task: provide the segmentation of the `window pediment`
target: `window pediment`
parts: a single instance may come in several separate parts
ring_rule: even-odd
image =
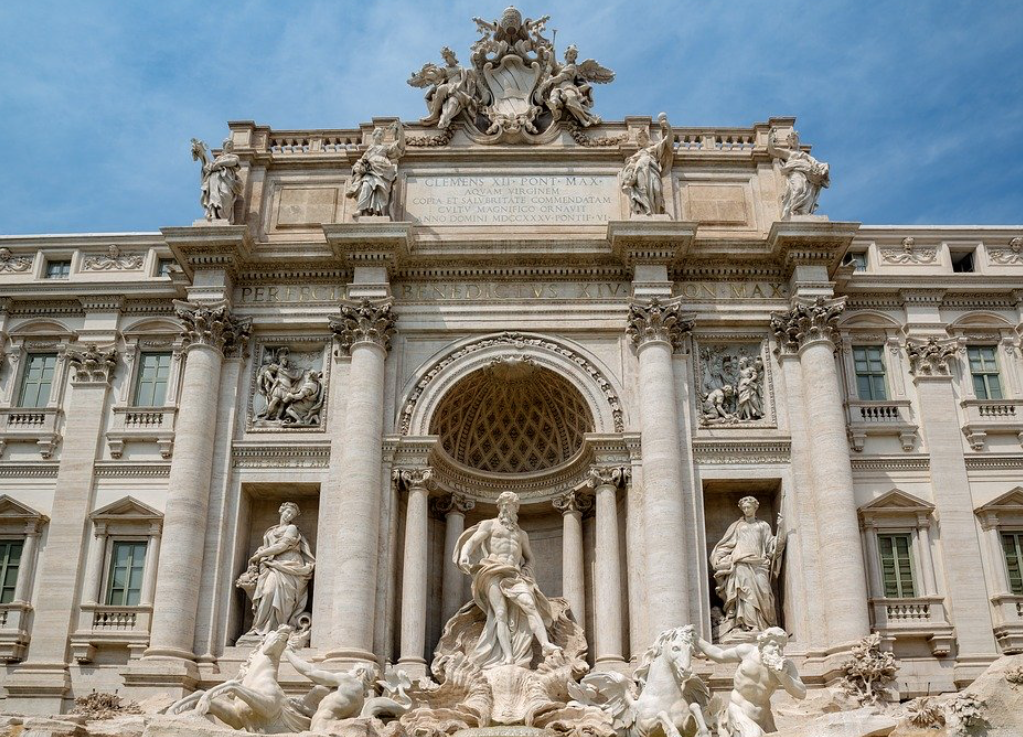
[[[3,493],[0,497],[0,534],[23,534],[37,531],[49,520],[47,516]]]
[[[864,527],[895,526],[929,526],[935,508],[933,504],[896,488],[885,493],[876,499],[860,507],[859,514]]]

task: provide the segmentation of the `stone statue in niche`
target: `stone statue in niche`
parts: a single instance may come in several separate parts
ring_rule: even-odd
[[[738,502],[743,516],[730,525],[725,534],[712,550],[710,561],[717,587],[717,594],[724,603],[722,616],[716,633],[720,642],[749,640],[758,632],[777,626],[778,622],[774,591],[774,584],[780,571],[780,563],[784,545],[784,537],[773,533],[768,522],[757,519],[758,499],[747,495]],[[782,520],[779,514],[778,527],[780,531]]]
[[[444,67],[431,63],[425,64],[419,72],[411,75],[408,84],[416,88],[430,87],[425,96],[429,114],[419,121],[424,125],[433,125],[446,130],[461,112],[465,111],[474,118],[478,107],[477,94],[478,75],[475,70],[461,67],[454,52],[446,46],[440,51],[444,61]]]
[[[589,127],[601,123],[601,118],[590,111],[594,103],[591,83],[607,84],[614,80],[614,72],[602,66],[592,59],[577,64],[578,48],[573,44],[567,47],[564,56],[564,64],[559,64],[552,53],[549,60],[552,67],[548,72],[552,75],[540,86],[539,95],[545,99],[555,121],[561,120],[566,113],[583,127]]]
[[[665,213],[665,206],[662,177],[664,173],[670,170],[674,154],[674,136],[666,115],[663,111],[658,117],[661,134],[660,141],[652,144],[645,128],[639,131],[639,150],[628,159],[621,173],[621,189],[628,194],[631,213],[635,215],[657,215]]]
[[[221,153],[212,160],[203,141],[192,138],[192,160],[202,161],[201,178],[201,203],[207,221],[219,220],[234,224],[234,205],[241,192],[241,184],[239,176],[240,159],[233,151],[233,143],[230,138],[225,139]]]
[[[390,126],[395,136],[394,144],[384,144],[385,129],[377,126],[371,135],[371,143],[353,167],[352,178],[345,195],[356,200],[356,211],[358,216],[388,216],[394,183],[397,177],[398,161],[405,153],[405,142],[404,129],[397,120]]]
[[[771,697],[780,688],[796,699],[805,699],[807,690],[793,662],[783,656],[789,637],[782,628],[772,627],[757,635],[756,644],[740,644],[730,648],[720,648],[697,637],[697,649],[716,663],[739,663],[733,679],[733,689],[727,705],[718,720],[718,734],[724,737],[761,737],[776,731],[771,705]]]
[[[324,394],[321,374],[318,370],[296,366],[290,349],[286,347],[275,348],[266,348],[264,354],[264,362],[256,376],[256,392],[265,406],[255,414],[255,424],[265,426],[318,427],[323,406]],[[311,356],[303,355],[309,364],[320,360],[318,353]]]
[[[254,620],[249,635],[263,635],[273,631],[283,624],[298,628],[303,626],[302,617],[308,602],[308,588],[315,565],[315,560],[307,540],[294,523],[300,512],[298,505],[292,502],[285,502],[279,507],[280,523],[270,527],[263,536],[263,543],[250,558],[248,568],[237,581],[237,586],[243,589],[252,601]]]
[[[801,150],[797,132],[791,129],[782,141],[778,140],[778,131],[772,131],[768,139],[768,153],[780,162],[781,171],[786,178],[786,190],[782,200],[782,220],[789,220],[793,216],[813,215],[816,210],[821,189],[830,186],[830,172],[829,165],[816,159],[808,153]]]
[[[562,650],[550,640],[547,630],[553,623],[551,604],[535,583],[532,571],[534,560],[527,535],[518,525],[519,499],[514,492],[503,492],[497,500],[498,518],[481,522],[463,533],[455,546],[454,561],[464,572],[472,577],[472,593],[475,604],[486,613],[486,623],[471,658],[479,668],[513,664],[527,667],[532,659],[532,643],[535,638],[546,657]]]
[[[718,345],[702,347],[700,354],[702,371],[701,412],[701,423],[705,425],[732,424],[762,420],[765,416],[764,399],[764,363],[756,346],[740,346]]]

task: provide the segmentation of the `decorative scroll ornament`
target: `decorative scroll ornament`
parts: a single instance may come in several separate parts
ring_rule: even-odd
[[[84,351],[69,349],[66,353],[67,358],[75,370],[74,384],[104,384],[109,381],[117,362],[117,351],[113,347],[100,351],[95,344],[89,344]]]
[[[662,302],[654,297],[648,304],[633,302],[630,306],[626,333],[637,348],[656,341],[666,342],[671,345],[673,352],[681,352],[683,348],[684,338],[691,333],[695,323],[694,317],[682,315],[681,301]]]
[[[394,469],[392,473],[392,480],[398,487],[409,491],[419,488],[427,489],[433,486],[433,469],[426,467],[422,468],[402,468]]]
[[[463,494],[453,492],[445,496],[436,498],[433,502],[434,511],[438,514],[445,515],[452,513],[460,514],[464,515],[471,511],[475,508],[475,501],[469,497]]]
[[[771,318],[771,328],[777,339],[779,351],[795,351],[808,344],[817,341],[833,341],[837,333],[837,323],[845,308],[845,298],[829,300],[819,296],[810,303],[798,302],[787,312],[773,314]]]
[[[591,496],[581,494],[574,490],[571,490],[553,499],[552,503],[556,510],[563,514],[586,513],[593,507],[593,500]]]
[[[951,368],[961,348],[958,341],[954,339],[940,340],[932,337],[925,341],[907,341],[906,349],[910,362],[911,373],[917,376],[951,376]]]
[[[14,256],[8,248],[4,247],[0,249],[0,273],[7,272],[22,272],[26,271],[31,267],[32,259],[28,257]]]
[[[338,350],[341,355],[349,355],[354,345],[360,343],[373,343],[387,351],[390,345],[390,341],[396,331],[395,326],[398,316],[392,312],[392,302],[388,300],[374,302],[368,299],[364,299],[360,302],[343,301],[341,305],[341,315],[331,317],[329,321],[330,329],[335,333],[338,344]]]
[[[222,352],[225,356],[239,353],[244,350],[250,335],[251,327],[251,318],[237,318],[232,315],[226,303],[222,301],[208,304],[197,304],[179,301],[175,301],[176,315],[183,324],[181,337],[186,348],[192,345],[208,345]]]
[[[557,131],[557,122],[564,121],[567,127],[577,129],[598,125],[601,119],[591,112],[593,101],[592,83],[603,84],[613,81],[615,73],[591,59],[579,62],[577,49],[573,44],[566,49],[563,61],[559,63],[552,41],[544,36],[549,16],[524,20],[516,8],[509,6],[498,20],[490,22],[474,17],[481,38],[471,46],[470,66],[462,68],[451,48],[442,48],[443,65],[427,63],[407,81],[410,86],[426,89],[427,116],[420,122],[448,131],[456,120],[461,120],[481,143],[516,142],[541,143],[548,139],[541,134]],[[416,145],[443,145],[451,138],[442,136]]]
[[[937,247],[916,247],[914,237],[907,237],[902,240],[902,249],[888,248],[881,249],[881,257],[886,263],[901,264],[929,264],[935,262],[937,255]]]
[[[596,466],[589,469],[588,478],[586,484],[588,488],[595,489],[599,487],[609,485],[618,488],[626,485],[629,481],[631,477],[631,469],[623,466]]]
[[[1023,264],[1023,237],[1017,236],[1012,239],[1006,247],[988,247],[989,258],[992,263],[1000,265],[1019,265]]]
[[[119,246],[111,244],[106,255],[87,256],[84,260],[83,266],[84,270],[137,270],[143,267],[143,256],[138,254],[121,254]]]

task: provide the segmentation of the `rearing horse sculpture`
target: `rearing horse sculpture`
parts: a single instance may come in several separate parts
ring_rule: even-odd
[[[599,707],[610,715],[619,737],[709,737],[709,732],[703,713],[710,696],[709,690],[691,668],[695,637],[693,625],[664,631],[643,657],[635,675],[639,693],[635,696],[633,683],[625,676],[612,672],[591,674],[583,678],[580,685],[569,684],[569,691],[574,700],[582,705]]]

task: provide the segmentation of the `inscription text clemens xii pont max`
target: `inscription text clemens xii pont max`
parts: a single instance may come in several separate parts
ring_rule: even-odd
[[[577,224],[600,224],[615,218],[618,207],[617,178],[613,176],[533,175],[474,175],[468,176],[409,176],[406,183],[405,209],[409,219],[423,225]]]

